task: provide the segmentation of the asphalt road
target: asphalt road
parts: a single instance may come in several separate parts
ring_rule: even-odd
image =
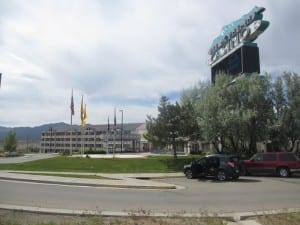
[[[184,189],[170,190],[152,190],[82,187],[31,183],[12,181],[0,181],[0,204],[9,204],[49,208],[72,209],[107,211],[134,211],[145,210],[151,212],[176,212],[180,213],[187,212],[195,213],[210,212],[233,212],[257,210],[266,210],[293,207],[300,207],[300,177],[293,178],[261,177],[243,177],[236,181],[218,182],[211,179],[191,180],[184,178],[176,178],[160,180],[162,182],[173,183],[184,187]]]

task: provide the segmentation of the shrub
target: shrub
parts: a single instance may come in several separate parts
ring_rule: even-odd
[[[92,149],[85,151],[84,154],[106,154],[106,151],[102,150],[90,150]]]

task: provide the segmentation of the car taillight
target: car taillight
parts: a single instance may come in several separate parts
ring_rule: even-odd
[[[227,162],[227,165],[231,167],[235,167],[235,166],[234,162]]]

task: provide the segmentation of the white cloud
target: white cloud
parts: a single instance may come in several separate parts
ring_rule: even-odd
[[[80,102],[81,95],[84,94],[88,109],[90,123],[106,123],[108,115],[112,115],[114,106],[121,108],[126,112],[124,121],[144,121],[147,114],[155,115],[160,96],[181,91],[199,81],[210,79],[210,69],[206,62],[208,50],[212,41],[218,34],[223,26],[251,10],[254,5],[266,6],[265,19],[272,21],[270,27],[258,40],[261,58],[261,71],[272,71],[288,69],[298,72],[299,48],[296,44],[299,39],[299,25],[297,20],[299,3],[280,0],[275,2],[270,0],[262,2],[258,0],[249,2],[234,0],[204,2],[195,0],[190,1],[126,0],[111,1],[107,0],[78,0],[8,1],[0,1],[0,69],[3,74],[0,95],[0,125],[35,125],[43,123],[64,121],[69,122],[70,89],[74,88],[77,106]],[[79,123],[79,116],[73,120]]]

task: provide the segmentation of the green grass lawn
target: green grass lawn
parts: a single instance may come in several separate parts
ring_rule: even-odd
[[[163,173],[174,172],[181,172],[183,168],[183,165],[189,163],[192,158],[196,158],[200,156],[192,156],[180,157],[176,160],[171,156],[150,157],[143,159],[122,159],[118,158],[112,159],[103,159],[81,158],[61,156],[57,157],[18,164],[0,164],[0,170],[11,170],[34,171],[44,171],[85,172],[112,173],[152,173],[159,172]]]

